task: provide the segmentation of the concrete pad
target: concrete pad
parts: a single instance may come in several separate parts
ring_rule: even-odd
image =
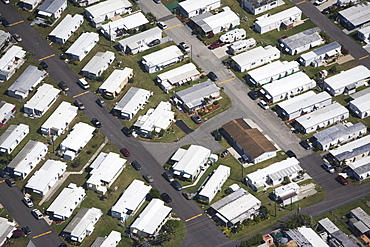
[[[226,59],[229,55],[230,56],[227,52],[228,50],[228,46],[229,48],[230,44],[226,44],[228,45],[225,45],[221,47],[217,48],[213,50],[212,51],[214,55],[218,58],[222,60],[222,59]]]

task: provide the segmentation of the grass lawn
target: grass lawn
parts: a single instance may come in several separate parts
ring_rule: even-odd
[[[327,217],[328,218],[341,230],[346,234],[348,235],[353,234],[350,230],[347,224],[348,223],[349,215],[350,211],[355,208],[360,207],[368,214],[370,214],[370,207],[365,203],[370,201],[370,196],[368,196],[361,199],[345,205],[327,213],[315,218],[315,220],[319,221],[320,220]]]

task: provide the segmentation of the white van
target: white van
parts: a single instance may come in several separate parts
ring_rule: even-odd
[[[1,1],[5,4],[9,4],[11,2],[8,0],[3,0]]]
[[[83,89],[87,89],[90,88],[89,84],[88,83],[84,78],[80,78],[78,81],[78,83]]]
[[[335,170],[331,164],[327,162],[324,162],[322,166],[323,166],[324,169],[330,173],[334,173],[335,171]]]
[[[39,220],[43,218],[43,216],[41,212],[37,209],[33,209],[32,212],[33,216],[37,219]]]

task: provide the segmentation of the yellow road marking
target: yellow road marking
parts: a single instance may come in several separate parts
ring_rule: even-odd
[[[53,231],[49,231],[44,233],[43,233],[33,237],[33,239],[46,235],[51,233]]]
[[[367,56],[364,56],[358,59],[361,60],[369,57],[370,55],[365,55]]]
[[[173,26],[172,26],[165,29],[166,30],[176,27],[181,25],[182,24],[178,24]]]
[[[230,79],[220,82],[217,84],[222,84],[229,81],[236,79],[234,78],[230,78]]]
[[[307,2],[305,0],[303,1],[299,2],[295,5],[303,4],[301,3]]]
[[[89,93],[89,91],[85,91],[85,92],[79,94],[72,97],[75,98],[85,94]]]
[[[43,58],[39,59],[39,61],[41,61],[54,56],[56,55],[54,54],[47,56]]]
[[[9,25],[9,26],[13,26],[24,22],[24,20],[22,20],[17,22],[16,22]]]
[[[0,183],[6,182],[5,181],[5,180],[1,180]]]
[[[203,214],[199,214],[197,215],[185,220],[185,222],[187,222],[198,217],[202,215]]]

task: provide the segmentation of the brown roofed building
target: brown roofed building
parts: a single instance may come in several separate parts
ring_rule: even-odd
[[[222,126],[220,132],[234,149],[242,156],[246,156],[250,162],[255,164],[271,158],[276,156],[277,149],[257,128],[253,128],[240,118],[231,121]]]

